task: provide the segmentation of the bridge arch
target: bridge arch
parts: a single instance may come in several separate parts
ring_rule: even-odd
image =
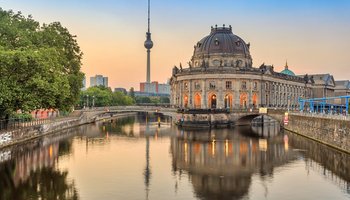
[[[238,116],[236,121],[236,125],[251,125],[251,124],[253,120],[254,119],[260,116],[262,116],[261,114],[255,113],[251,113],[253,114],[249,114]],[[277,121],[275,122],[279,122],[279,120],[273,117],[268,115],[264,115],[266,121],[266,119],[271,119]]]

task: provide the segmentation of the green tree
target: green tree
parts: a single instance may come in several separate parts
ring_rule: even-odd
[[[87,91],[82,91],[80,95],[80,105],[83,106],[87,104],[88,101],[91,107],[94,100],[94,105],[97,107],[109,106],[130,105],[134,104],[134,100],[130,97],[126,95],[122,92],[112,92],[111,89],[103,86],[94,86],[96,87],[91,87],[86,90]]]
[[[169,97],[160,97],[160,103],[170,103],[170,101]]]
[[[134,99],[135,99],[135,92],[133,87],[131,87],[129,91],[129,96]]]
[[[135,97],[136,103],[142,104],[145,103],[151,103],[151,99],[149,97],[145,97],[139,96],[137,97]]]
[[[83,74],[80,72],[82,53],[74,36],[69,33],[58,21],[47,25],[40,26],[39,22],[33,20],[31,16],[25,17],[19,12],[5,11],[0,8],[0,92],[0,117],[8,116],[17,110],[28,111],[41,108],[56,108],[62,110],[68,110],[79,100],[79,92],[82,85]]]

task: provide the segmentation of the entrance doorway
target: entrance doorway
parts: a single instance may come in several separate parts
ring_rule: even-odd
[[[248,98],[247,97],[247,93],[241,93],[240,98],[240,104],[241,108],[247,108],[247,102]]]
[[[201,107],[201,95],[197,93],[195,95],[194,103],[195,109],[200,109]]]
[[[233,107],[233,96],[230,94],[226,94],[224,101],[225,105],[225,108],[230,109],[234,108]]]
[[[215,109],[217,106],[217,98],[216,94],[213,94],[209,96],[209,106],[210,108]]]

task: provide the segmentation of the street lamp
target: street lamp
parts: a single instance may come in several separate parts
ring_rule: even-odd
[[[89,95],[86,95],[87,99],[87,108],[89,108]]]
[[[287,100],[288,100],[287,105],[287,109],[289,114],[290,101],[290,95],[288,95]]]

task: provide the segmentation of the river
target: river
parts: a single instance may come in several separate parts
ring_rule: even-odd
[[[272,124],[262,127],[242,127],[227,129],[205,130],[198,131],[182,130],[172,124],[168,118],[160,117],[160,125],[156,116],[139,115],[134,117],[118,118],[78,127],[5,149],[0,149],[0,199],[112,199],[153,199],[157,200],[170,199],[304,199],[350,199],[350,156],[300,136],[291,133],[280,131],[277,125]]]

